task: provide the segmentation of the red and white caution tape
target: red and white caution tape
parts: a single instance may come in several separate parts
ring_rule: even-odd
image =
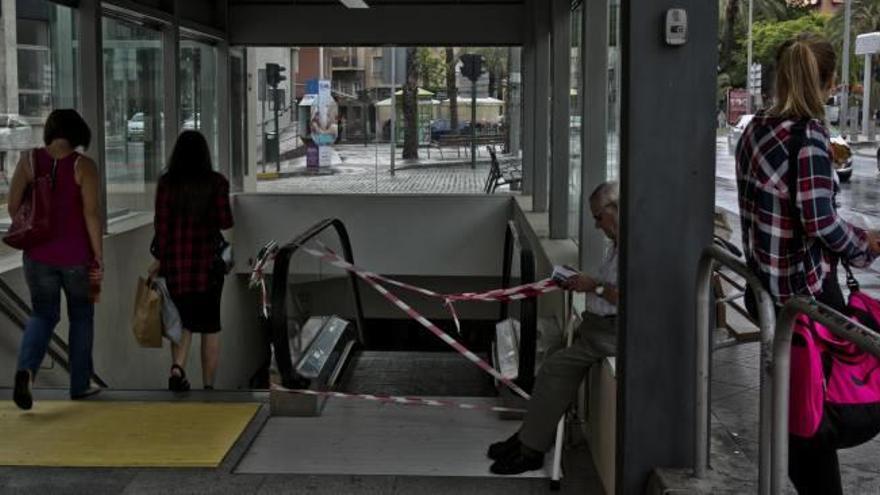
[[[457,402],[452,401],[418,397],[392,396],[388,395],[366,394],[351,394],[339,392],[311,390],[307,389],[288,389],[284,387],[273,385],[273,390],[290,393],[313,396],[347,399],[356,399],[382,403],[416,406],[439,407],[454,408],[468,410],[480,410],[496,412],[525,413],[525,409],[496,406],[490,406]]]
[[[301,250],[333,266],[353,273],[367,283],[388,300],[457,352],[500,382],[524,399],[530,399],[529,395],[511,380],[505,377],[482,359],[469,350],[379,283],[379,281],[421,294],[428,297],[442,299],[451,313],[460,334],[460,322],[452,302],[459,301],[505,302],[542,295],[559,289],[558,283],[551,279],[545,279],[537,282],[504,289],[496,289],[480,293],[443,294],[392,279],[360,268],[348,262],[325,246],[323,251],[300,245]],[[274,249],[267,249],[266,256],[261,257],[255,265],[251,279],[251,285],[260,285],[263,296],[263,312],[268,318],[268,303],[262,270],[266,263],[277,251],[276,245]]]

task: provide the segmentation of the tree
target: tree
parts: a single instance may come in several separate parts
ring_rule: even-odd
[[[880,3],[876,0],[851,0],[851,34],[856,34],[880,31]],[[844,9],[840,9],[827,23],[825,33],[829,40],[834,44],[838,54],[842,54],[844,23]],[[853,57],[851,52],[851,59],[849,79],[850,83],[861,81],[862,63],[861,57]],[[854,49],[854,43],[851,43],[851,50]]]
[[[748,27],[747,10],[748,2],[744,0],[719,0],[719,11],[725,13],[719,19],[719,76],[725,74],[733,87],[744,87],[746,83],[746,75],[747,49],[746,44]],[[754,22],[777,22],[796,19],[810,13],[803,5],[804,0],[753,0],[754,14]]]
[[[763,21],[755,23],[753,27],[753,61],[762,65],[762,88],[768,91],[773,82],[775,71],[775,60],[779,47],[788,40],[801,33],[808,33],[823,34],[828,20],[826,16],[814,13],[809,14],[793,19],[776,22],[770,21]]]
[[[419,78],[422,87],[435,92],[444,86],[444,82],[446,71],[444,62],[432,49],[423,47],[417,49]]]
[[[418,94],[419,62],[417,54],[417,49],[413,47],[406,48],[406,81],[403,87],[403,103],[404,125],[405,131],[404,136],[403,159],[418,159]]]
[[[449,100],[450,122],[450,128],[452,132],[457,132],[458,128],[457,86],[456,85],[456,69],[457,61],[454,48],[450,47],[445,47],[446,88],[447,96]]]

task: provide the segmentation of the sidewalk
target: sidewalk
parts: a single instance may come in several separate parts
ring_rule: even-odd
[[[378,168],[389,168],[391,160],[390,146],[387,142],[373,144],[345,144],[333,146],[331,150],[331,165],[313,169],[306,167],[306,157],[302,156],[289,160],[280,161],[280,172],[276,173],[276,163],[268,163],[264,166],[268,177],[272,179],[294,177],[331,175],[342,173],[355,173]],[[463,149],[459,154],[453,149],[447,149],[441,154],[439,150],[422,147],[419,151],[419,160],[401,159],[402,150],[398,148],[395,155],[395,170],[432,169],[450,167],[466,167],[472,165],[468,155]],[[489,166],[490,160],[488,152],[484,149],[478,153],[477,167]],[[514,159],[513,156],[499,154],[498,159],[503,162]],[[264,168],[261,163],[257,169],[261,173]]]

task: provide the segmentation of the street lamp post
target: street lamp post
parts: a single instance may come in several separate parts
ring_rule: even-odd
[[[748,28],[747,51],[747,91],[748,95],[747,102],[747,114],[753,114],[752,106],[753,90],[752,86],[753,40],[752,32],[753,24],[753,0],[749,0],[748,5]]]
[[[841,132],[845,135],[849,129],[849,85],[850,79],[849,75],[851,32],[851,0],[845,0],[844,29],[841,79],[842,85],[842,91],[839,114],[838,115],[838,123],[841,128]]]

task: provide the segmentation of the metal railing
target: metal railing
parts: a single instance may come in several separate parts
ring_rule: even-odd
[[[790,359],[793,328],[796,318],[802,314],[823,325],[834,335],[849,341],[865,351],[880,357],[880,334],[848,318],[827,306],[805,297],[796,297],[791,299],[783,306],[776,324],[771,366],[773,398],[772,419],[772,442],[769,450],[771,459],[770,486],[771,493],[776,494],[782,493],[787,474],[788,454],[788,432]],[[762,444],[761,452],[766,452]],[[762,428],[765,423],[762,416]]]
[[[276,362],[284,387],[296,388],[302,380],[295,371],[289,347],[288,320],[286,300],[289,288],[288,277],[291,257],[303,245],[329,228],[334,229],[341,243],[343,258],[350,263],[354,263],[348,232],[341,220],[333,218],[320,221],[280,248],[275,257],[271,293],[272,309],[270,317],[272,332],[272,339]],[[360,343],[364,345],[364,318],[357,276],[349,271],[352,300],[355,312],[357,330]]]
[[[695,405],[696,419],[694,464],[694,477],[703,479],[707,472],[709,457],[709,438],[710,406],[709,401],[711,338],[710,325],[711,285],[712,273],[719,264],[740,275],[755,295],[759,316],[761,373],[760,378],[759,482],[759,494],[764,495],[768,494],[770,489],[770,460],[771,432],[769,428],[772,418],[773,394],[769,386],[775,318],[773,300],[763,287],[756,275],[736,256],[722,247],[713,245],[705,249],[699,262],[697,276],[696,335],[697,354],[696,365],[696,401]]]
[[[537,300],[533,298],[520,299],[520,340],[518,370],[516,383],[525,390],[531,392],[534,383],[536,363],[537,343]],[[532,249],[523,243],[515,222],[511,220],[507,225],[505,236],[502,272],[502,288],[508,288],[511,283],[514,251],[518,246],[520,253],[520,283],[525,284],[535,282],[536,272],[534,255]],[[509,302],[500,302],[500,320],[508,319],[509,307]]]

